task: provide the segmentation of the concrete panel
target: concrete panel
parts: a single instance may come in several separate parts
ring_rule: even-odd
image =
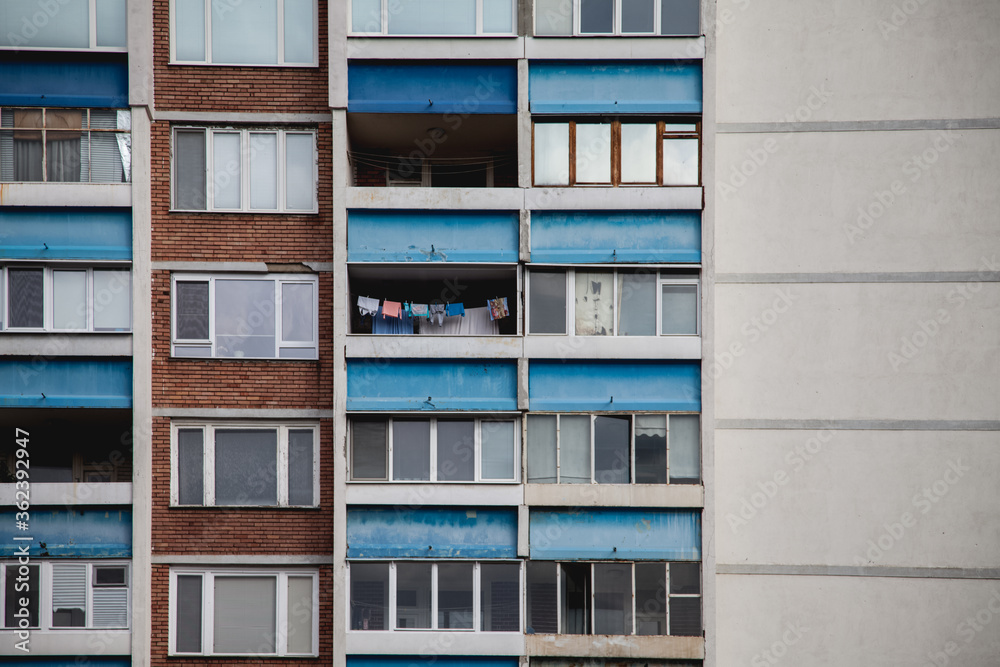
[[[132,336],[127,333],[113,333],[109,334],[95,333],[72,334],[67,333],[25,334],[6,332],[0,343],[0,354],[38,358],[45,358],[61,356],[95,356],[130,357],[133,351]]]
[[[982,259],[1000,253],[996,213],[1000,205],[997,187],[996,155],[1000,152],[1000,130],[937,130],[929,131],[795,133],[775,134],[717,134],[716,202],[727,231],[717,239],[717,272],[948,271],[982,269]]]
[[[704,502],[704,487],[700,485],[664,485],[642,484],[619,485],[563,484],[525,484],[524,489],[524,503],[531,506],[575,507],[702,507]]]
[[[48,505],[129,505],[132,501],[132,484],[128,482],[109,483],[105,482],[83,482],[79,483],[31,483],[30,496],[31,505],[37,507]],[[0,484],[0,505],[15,505],[15,483]]]
[[[346,487],[346,504],[351,505],[371,504],[407,506],[413,507],[431,505],[484,506],[505,506],[520,505],[523,499],[522,487],[518,484],[423,484],[349,483]]]
[[[759,0],[755,2],[735,2],[719,8],[717,24],[718,56],[718,122],[942,118],[975,118],[1000,116],[1000,68],[982,66],[1000,60],[1000,42],[994,38],[1000,30],[1000,5],[993,0],[957,0],[953,2],[922,0],[894,3],[872,2],[868,0],[843,0],[833,3],[822,0],[787,1]]]
[[[127,207],[132,205],[132,183],[40,183],[18,182],[14,183],[0,183],[0,206],[20,206]]]
[[[501,336],[486,337],[476,336],[438,336],[424,335],[380,336],[355,334],[346,338],[346,357],[377,358],[403,357],[408,358],[438,358],[442,357],[463,358],[505,358],[514,359],[520,357],[522,352],[522,341],[521,337]]]
[[[526,37],[524,47],[525,57],[531,60],[550,59],[623,60],[628,59],[670,60],[681,59],[701,59],[705,57],[705,37],[655,37],[643,36],[634,38],[620,37],[609,39],[605,37],[542,38]]]
[[[386,37],[348,36],[347,41],[347,55],[348,59],[399,60],[412,58],[415,53],[429,60],[478,59],[482,60],[499,59],[515,60],[524,57],[524,38],[516,37],[456,37],[452,38],[432,37]]]
[[[1000,351],[997,345],[1000,322],[1000,283],[970,283],[717,285],[714,311],[718,328],[714,357],[705,363],[703,381],[715,387],[717,419],[905,419],[996,420],[1000,415]]]
[[[401,632],[346,632],[346,654],[369,654],[438,656],[446,652],[462,656],[521,655],[524,651],[524,636],[518,633],[453,632],[434,631],[405,631]]]
[[[425,209],[518,210],[523,208],[524,198],[522,190],[514,188],[400,188],[378,187],[348,187],[346,191],[346,208],[405,209]]]
[[[560,657],[571,656],[575,657],[618,658],[703,659],[706,641],[701,637],[640,636],[616,636],[608,635],[590,636],[533,634],[525,637],[528,656]]]
[[[797,667],[826,667],[830,665],[914,666],[955,665],[974,667],[993,667],[1000,652],[1000,582],[979,580],[917,579],[894,578],[724,575],[717,577],[718,665],[793,665]]]
[[[996,481],[1000,476],[1000,449],[994,432],[872,431],[815,431],[718,430],[716,434],[717,508],[719,521],[716,530],[717,559],[721,563],[784,564],[979,568],[995,566],[1000,548],[1000,510],[995,501]]]
[[[76,658],[66,658],[66,656],[81,656],[128,655],[131,651],[131,631],[104,629],[96,630],[78,630],[58,629],[45,631],[33,630],[30,637],[30,652],[32,656],[63,656],[64,660],[75,662]],[[87,664],[99,667],[103,661],[95,662],[87,660]],[[21,664],[34,664],[34,661],[26,661]]]
[[[568,359],[675,359],[696,360],[701,359],[701,336],[655,336],[645,337],[625,336],[615,337],[560,335],[530,335],[524,337],[524,355],[531,358]]]
[[[701,210],[703,198],[702,187],[586,187],[532,188],[524,191],[524,207],[529,209],[556,210],[664,210],[668,209],[683,210]]]

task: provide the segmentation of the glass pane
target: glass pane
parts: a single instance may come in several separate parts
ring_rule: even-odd
[[[657,273],[653,271],[638,270],[633,272],[627,271],[618,271],[618,316],[617,331],[619,336],[656,336],[656,297]]]
[[[663,140],[663,185],[699,185],[699,175],[698,139],[683,139],[672,138]]]
[[[474,421],[450,421],[438,420],[437,425],[437,481],[474,481],[475,464]]]
[[[487,564],[483,562],[480,566],[481,590],[481,630],[487,632],[520,632],[520,566],[516,563]]]
[[[559,483],[591,483],[591,416],[572,416],[562,415],[559,421]]]
[[[483,421],[481,428],[481,478],[485,480],[513,480],[515,476],[514,431],[516,424],[512,421]]]
[[[176,151],[174,169],[174,208],[182,210],[204,210],[206,206],[206,158],[205,135],[203,131],[177,131],[176,136]]]
[[[661,35],[700,35],[700,4],[699,0],[661,0]]]
[[[700,431],[698,415],[671,415],[668,434],[670,483],[698,483],[700,479]]]
[[[580,33],[613,33],[614,5],[614,0],[580,0]]]
[[[175,285],[175,338],[179,340],[207,340],[209,336],[209,285],[207,281],[197,282],[184,282],[178,281]]]
[[[596,563],[594,567],[594,633],[600,635],[632,635],[632,573],[630,564],[620,564]]]
[[[630,421],[628,417],[618,417],[596,416],[594,423],[594,454],[595,470],[594,475],[596,483],[613,484],[628,484],[630,480],[630,456],[629,451]]]
[[[559,565],[561,571],[560,590],[561,622],[560,633],[565,634],[590,634],[591,630],[590,615],[591,590],[590,585],[590,571],[591,565],[587,563],[563,563]]]
[[[266,358],[275,356],[276,327],[275,323],[274,280],[217,280],[215,284],[215,321],[216,357],[249,357]]]
[[[621,128],[621,177],[622,183],[656,183],[656,151],[657,129],[655,124],[644,124],[622,123]]]
[[[535,0],[535,35],[572,35],[572,2],[565,0]]]
[[[182,505],[202,505],[204,501],[204,472],[203,429],[182,429],[178,431],[177,449],[178,460],[177,464],[178,478],[178,503]]]
[[[351,478],[356,480],[371,479],[386,479],[387,447],[387,424],[386,420],[372,421],[352,420],[351,425],[352,448],[351,453]]]
[[[295,429],[289,431],[288,456],[288,505],[309,506],[316,504],[314,497],[314,432],[309,429]]]
[[[529,333],[554,333],[563,334],[566,330],[566,276],[564,271],[545,272],[541,271],[531,271],[529,275],[530,294]]]
[[[667,476],[666,421],[664,415],[637,415],[635,419],[635,482],[642,484],[667,484]]]
[[[223,5],[228,11],[213,10],[212,21],[212,61],[217,64],[277,64],[277,0],[244,0],[240,3],[227,3]]]
[[[534,127],[534,184],[539,186],[546,185],[569,185],[569,123],[536,123]]]
[[[683,598],[670,598],[669,605],[669,634],[675,636],[702,636],[701,607],[701,597],[685,597]]]
[[[87,279],[85,271],[53,271],[53,329],[87,329]]]
[[[286,208],[292,210],[312,210],[314,206],[315,181],[314,172],[315,161],[313,151],[314,135],[306,134],[286,134]]]
[[[557,612],[556,563],[551,562],[530,561],[526,562],[526,611],[527,621],[526,633],[531,634],[556,633],[558,629]]]
[[[483,31],[486,33],[513,33],[512,18],[512,4],[513,0],[483,0]]]
[[[396,564],[396,629],[431,628],[431,571],[432,565],[428,563],[413,563],[401,562]]]
[[[556,483],[557,479],[556,434],[556,415],[528,415],[527,420],[527,474],[529,483]]]
[[[586,123],[576,123],[576,183],[611,183],[611,123],[596,124]]]
[[[381,33],[381,0],[352,0],[352,32],[360,32]]]
[[[126,0],[96,0],[96,18],[97,46],[110,47],[127,47],[126,33],[127,29]]]
[[[215,434],[215,505],[277,505],[277,431],[258,429],[216,429]]]
[[[18,628],[22,617],[14,616],[26,607],[28,627],[39,627],[39,596],[40,586],[38,565],[10,565],[6,567],[4,624],[4,628]],[[20,567],[27,567],[27,575],[20,573]],[[27,599],[27,606],[22,606],[21,599]]]
[[[89,30],[89,15],[88,0],[60,0],[56,3],[41,2],[37,0],[4,0],[0,9],[0,45],[9,46],[72,48],[86,48],[90,47]]]
[[[351,630],[387,630],[389,595],[389,563],[350,563],[350,590]]]
[[[313,62],[313,36],[315,32],[313,0],[284,0],[284,62],[289,63],[309,64]]]
[[[662,284],[661,289],[661,335],[696,335],[698,331],[697,321],[698,303],[698,294],[697,285]]]
[[[8,273],[8,327],[41,328],[44,323],[43,294],[43,269],[19,269],[9,268]]]
[[[473,563],[440,563],[438,567],[438,629],[473,629]]]
[[[241,159],[240,154],[241,138],[239,133],[228,133],[216,132],[212,134],[213,142],[213,171],[212,178],[213,188],[213,208],[237,209],[241,207]]]
[[[311,653],[313,649],[312,631],[313,627],[313,577],[293,577],[289,576],[287,582],[287,653]]]
[[[198,653],[202,651],[202,576],[178,575],[176,579],[177,589],[176,617],[175,621],[176,633],[176,651],[180,653],[185,652]]]
[[[621,33],[650,33],[655,32],[655,0],[621,0]]]
[[[700,564],[697,562],[674,562],[670,564],[670,594],[700,594]]]
[[[274,210],[278,208],[277,197],[277,148],[276,133],[250,133],[251,148],[250,163],[250,203],[251,209],[260,210]]]
[[[310,284],[287,283],[281,285],[282,307],[282,342],[310,342],[314,340],[313,295],[314,286]]]
[[[636,635],[666,635],[666,602],[667,598],[666,581],[666,567],[664,563],[635,563],[636,610]]]
[[[226,577],[216,576],[214,580],[214,641],[213,652],[218,653],[247,653],[258,654],[275,653],[276,647],[276,576],[254,577]]]
[[[46,179],[51,182],[85,182],[89,180],[88,169],[84,159],[85,153],[81,154],[81,138],[79,130],[72,132],[64,132],[51,130],[46,133]],[[106,156],[115,155],[115,141],[107,135],[94,136],[95,144],[103,139],[105,149],[102,153]],[[95,181],[108,180],[99,177],[95,174]],[[49,112],[46,116],[54,116],[54,112]]]
[[[175,0],[175,29],[173,33],[175,40],[176,57],[178,61],[191,61],[198,62],[205,61],[205,2],[210,0]]]
[[[414,421],[394,420],[392,425],[393,449],[393,480],[429,481],[430,477],[430,422],[426,420]]]
[[[613,273],[608,271],[591,271],[577,270],[575,276],[575,331],[577,335],[613,335]]]
[[[94,284],[94,329],[99,330],[107,330],[126,331],[131,329],[131,275],[129,270],[94,270],[93,274]]]
[[[388,34],[416,34],[439,35],[462,34],[467,35],[476,33],[476,0],[397,0],[393,5],[388,17]]]

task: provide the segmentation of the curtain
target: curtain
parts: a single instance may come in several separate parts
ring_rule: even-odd
[[[489,318],[489,307],[465,308],[465,316],[446,316],[442,327],[424,318],[419,318],[419,335],[455,335],[478,336],[499,335],[499,322]]]

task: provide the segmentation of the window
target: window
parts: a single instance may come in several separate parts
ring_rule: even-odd
[[[312,656],[318,655],[318,573],[313,570],[202,570],[172,567],[170,575],[170,654]]]
[[[520,567],[518,562],[354,562],[349,564],[350,592],[350,626],[352,630],[369,631],[410,630],[436,630],[488,632],[520,632]]]
[[[351,421],[351,480],[358,481],[426,482],[514,482],[518,480],[519,458],[519,429],[514,419],[459,417],[440,418],[380,417],[354,417]]]
[[[127,332],[131,330],[131,275],[129,268],[111,267],[99,268],[75,267],[71,265],[46,267],[22,265],[10,265],[5,267],[0,266],[0,331]]]
[[[176,128],[174,134],[173,173],[173,210],[240,212],[244,211],[285,213],[313,213],[317,211],[316,192],[316,132],[307,130],[272,130]]]
[[[127,562],[113,561],[69,561],[35,561],[26,565],[10,562],[0,564],[0,575],[2,579],[4,628],[22,628],[21,619],[28,618],[29,628],[44,629],[127,629],[129,625],[129,566]]]
[[[0,111],[0,182],[72,182],[121,183],[130,181],[131,143],[131,112],[127,109],[63,109],[2,107]]]
[[[512,0],[351,0],[351,33],[356,34],[379,35],[514,35],[516,3]]]
[[[36,0],[5,0],[0,7],[0,48],[118,51],[126,51],[126,0],[58,0],[58,4]]]
[[[201,506],[290,506],[309,507],[318,505],[319,491],[318,428],[314,425],[285,425],[235,424],[220,425],[173,424],[173,447],[172,504]]]
[[[593,635],[655,635],[698,636],[702,635],[700,586],[700,562],[609,562],[605,563],[529,561],[527,565],[527,632]]]
[[[282,276],[261,274],[240,276],[173,276],[173,356],[184,357],[317,359],[318,351],[318,283],[317,278],[301,274],[289,274]]]
[[[690,35],[700,35],[699,4],[698,0],[535,0],[535,36],[603,35]]]
[[[554,119],[535,122],[533,128],[533,181],[536,186],[576,186],[583,185],[628,186],[695,186],[700,184],[699,149],[699,122],[685,119],[656,120],[595,118],[584,121]]]
[[[505,157],[479,157],[439,159],[420,159],[385,157],[354,152],[351,157],[357,167],[368,170],[385,170],[386,178],[385,185],[389,187],[460,187],[464,188],[495,187],[495,168],[507,168],[515,166],[513,160]]]
[[[678,273],[653,267],[619,268],[592,266],[572,269],[532,269],[529,274],[528,291],[528,333],[533,334],[565,334],[570,331],[579,336],[622,336],[699,335],[699,279],[696,274]]]
[[[317,62],[317,12],[315,0],[255,0],[251,2],[208,0],[171,0],[171,62],[177,64],[194,64],[276,66],[315,66]]]
[[[700,484],[700,437],[699,414],[664,414],[623,414],[528,414],[527,419],[527,483],[598,484]]]

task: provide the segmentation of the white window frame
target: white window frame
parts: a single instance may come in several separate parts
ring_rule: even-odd
[[[702,315],[700,265],[683,265],[683,270],[690,270],[691,274],[674,274],[665,270],[673,267],[662,265],[606,265],[602,264],[567,266],[536,265],[528,265],[526,273],[525,305],[524,309],[527,334],[533,336],[575,336],[590,338],[651,339],[657,337],[700,336],[702,331],[701,322]],[[622,336],[617,333],[618,313],[618,270],[646,269],[655,277],[655,309],[656,333],[648,336]],[[613,291],[612,320],[615,332],[606,336],[595,336],[575,333],[576,283],[576,271],[591,272],[611,272]],[[560,271],[564,273],[565,279],[566,319],[564,333],[532,333],[531,328],[530,317],[531,273],[533,268],[550,273]],[[695,285],[697,307],[696,320],[697,334],[662,334],[662,285]]]
[[[131,561],[114,559],[96,560],[56,559],[52,560],[32,559],[28,566],[38,566],[38,624],[29,628],[40,631],[67,632],[128,630],[130,626],[132,606],[132,582]],[[53,582],[52,567],[61,564],[86,565],[86,581],[85,626],[70,627],[66,626],[53,627]],[[127,593],[126,625],[120,627],[94,626],[93,601],[95,588],[125,588]],[[95,585],[95,569],[101,567],[126,567],[126,582],[124,586]],[[16,560],[0,560],[0,619],[5,619],[7,601],[6,590],[6,578],[8,574],[8,567],[18,568],[21,564]],[[18,628],[0,627],[0,634],[13,631]]]
[[[277,431],[276,474],[276,505],[217,505],[223,507],[299,508],[319,506],[320,492],[320,426],[314,422],[298,424],[286,422],[198,422],[172,421],[171,426],[171,450],[170,506],[184,508],[217,506],[215,502],[215,430],[245,430]],[[203,502],[199,504],[179,504],[179,473],[178,434],[180,430],[193,430],[202,429],[203,439]],[[310,430],[313,434],[313,476],[312,485],[313,503],[309,505],[289,505],[289,452],[289,434],[290,430]]]
[[[423,414],[407,415],[403,414],[383,415],[354,413],[350,415],[348,429],[348,458],[349,462],[348,483],[374,484],[519,484],[521,479],[521,427],[519,414],[497,414],[493,416],[477,416],[458,413],[454,414],[429,416]],[[392,424],[395,419],[406,421],[430,421],[430,480],[393,480],[393,431]],[[474,421],[474,480],[437,480],[437,423],[439,419],[446,421]],[[355,419],[364,420],[385,420],[387,430],[386,461],[386,478],[378,479],[354,479],[353,474],[353,424]],[[510,479],[483,479],[482,474],[482,427],[485,422],[513,422],[513,457],[514,477]]]
[[[367,634],[376,633],[440,632],[475,633],[505,636],[524,632],[526,595],[520,593],[525,590],[525,570],[524,561],[505,559],[473,561],[473,625],[472,629],[438,628],[438,564],[451,562],[470,563],[462,560],[439,560],[431,561],[414,559],[380,560],[353,559],[347,561],[346,576],[346,604],[345,623],[347,631]],[[482,564],[517,564],[519,574],[519,629],[515,631],[486,631],[482,630],[481,569]],[[351,610],[351,565],[356,564],[389,565],[388,596],[388,606],[386,620],[387,630],[355,630],[351,628],[352,615]],[[431,628],[397,628],[397,578],[396,567],[398,563],[416,563],[432,565],[431,590]]]
[[[99,265],[59,264],[12,263],[0,266],[0,331],[32,333],[52,332],[73,333],[127,334],[132,332],[132,300],[131,296],[132,280],[130,263]],[[9,288],[10,283],[6,272],[10,269],[39,270],[43,272],[43,327],[11,327],[9,321],[8,305],[10,301]],[[101,271],[127,271],[129,275],[129,285],[124,288],[129,301],[129,326],[124,329],[97,329],[94,325],[95,289],[94,270]],[[85,326],[78,328],[68,329],[54,328],[54,280],[53,273],[59,271],[71,271],[86,273],[86,301],[82,304],[85,309]]]
[[[88,4],[89,42],[88,47],[31,46],[31,40],[20,36],[20,38],[27,39],[27,43],[23,45],[5,46],[0,46],[0,50],[21,50],[44,51],[77,52],[128,52],[128,28],[126,20],[126,46],[122,47],[104,46],[97,46],[97,12],[96,7],[98,0],[86,0]],[[41,13],[48,19],[52,18],[39,3],[38,10],[29,20],[35,28],[41,30],[49,24],[47,22],[40,27],[38,23],[33,21],[34,15]],[[15,27],[20,29],[23,25]]]
[[[267,359],[285,361],[314,361],[318,359],[319,339],[319,284],[318,277],[313,274],[296,274],[171,274],[171,356],[177,358],[203,358],[244,360],[249,359]],[[215,330],[215,284],[217,280],[242,280],[273,281],[275,286],[275,350],[273,356],[263,357],[241,357],[217,356],[217,344]],[[176,286],[177,282],[209,282],[209,306],[208,311],[209,339],[176,339]],[[311,284],[313,288],[313,340],[309,342],[282,340],[282,302],[281,287],[286,284]],[[198,347],[208,349],[210,354],[204,357],[176,355],[175,350],[177,346],[186,347]],[[310,357],[281,357],[279,352],[283,349],[312,349],[317,353]]]
[[[641,411],[621,413],[610,412],[604,413],[545,412],[530,412],[525,415],[524,424],[524,432],[525,452],[530,445],[528,434],[528,416],[556,416],[556,481],[552,483],[530,481],[525,461],[525,482],[532,484],[558,485],[571,484],[581,487],[582,483],[561,482],[561,418],[565,416],[570,417],[590,417],[590,484],[604,486],[622,486],[614,484],[604,483],[596,481],[595,444],[595,421],[597,417],[627,417],[629,421],[629,462],[630,468],[628,485],[636,485],[636,423],[636,417],[650,416],[665,417],[666,445],[664,453],[666,460],[666,482],[662,484],[657,483],[650,486],[663,487],[670,485],[670,420],[672,416],[683,415],[697,415],[701,424],[700,412],[655,412]],[[700,431],[699,433],[699,452],[701,448]],[[699,481],[701,482],[701,471],[699,471]]]
[[[386,187],[421,187],[426,188],[443,186],[433,186],[433,166],[454,164],[454,162],[429,159],[422,159],[419,168],[413,167],[413,175],[408,178],[393,176],[394,169],[391,165],[386,167]],[[493,188],[495,175],[494,162],[492,157],[485,157],[469,163],[471,165],[486,162],[485,176],[486,184],[482,187]],[[399,158],[402,160],[407,158]]]
[[[542,37],[578,36],[585,37],[605,37],[610,36],[627,37],[662,36],[662,15],[661,0],[655,0],[654,7],[653,30],[646,32],[622,32],[621,25],[622,12],[621,7],[621,0],[614,0],[613,19],[613,28],[611,32],[581,32],[581,20],[582,14],[580,8],[581,0],[572,0],[572,35],[559,35],[548,33],[538,33],[537,24],[539,17],[537,3],[534,9],[533,36]],[[695,37],[698,35],[682,35],[671,33],[667,36],[686,37]],[[702,19],[699,15],[699,25]]]
[[[391,9],[392,0],[381,0],[380,31],[376,32],[364,31],[357,32],[353,30],[353,0],[347,0],[348,10],[347,26],[349,36],[363,36],[370,37],[377,36],[400,37],[435,37],[451,39],[466,37],[516,37],[518,24],[517,17],[518,0],[510,0],[511,8],[511,21],[512,31],[499,33],[485,32],[483,25],[483,0],[475,0],[476,6],[476,32],[464,34],[444,33],[388,33],[388,20]]]
[[[284,34],[284,0],[277,0],[277,20],[275,28],[277,32],[277,63],[241,63],[213,62],[212,57],[212,26],[213,4],[221,1],[219,0],[203,0],[205,8],[205,60],[195,61],[179,61],[176,56],[176,0],[169,1],[169,65],[201,66],[262,67],[303,68],[314,68],[318,66],[318,37],[319,25],[318,0],[311,0],[313,13],[312,58],[311,63],[285,63]],[[240,3],[235,0],[220,0],[223,2],[235,6]]]
[[[215,127],[176,125],[172,128],[171,170],[171,211],[232,213],[249,212],[257,214],[298,214],[305,215],[318,213],[318,165],[317,130],[307,128],[275,128]],[[176,207],[176,192],[177,136],[179,131],[190,132],[202,131],[205,141],[205,209],[183,209]],[[214,138],[215,134],[240,134],[240,208],[217,208],[214,204]],[[312,137],[312,172],[313,176],[312,205],[310,209],[291,209],[287,207],[286,174],[286,139],[288,135],[306,135]],[[250,175],[251,163],[254,152],[251,138],[252,134],[276,134],[276,177],[277,207],[273,209],[256,209],[251,207]]]
[[[171,567],[169,577],[169,618],[168,631],[169,647],[168,656],[188,656],[290,656],[317,657],[319,641],[319,572],[315,569],[276,569],[272,568],[240,569],[206,569],[190,567]],[[261,577],[265,576],[276,578],[276,653],[215,653],[212,649],[214,637],[214,581],[215,577]],[[177,578],[179,576],[200,576],[202,580],[202,602],[201,606],[202,634],[202,651],[197,653],[191,652],[180,652],[176,651],[177,615]],[[308,653],[288,653],[287,648],[287,627],[288,617],[287,582],[289,577],[310,577],[312,581],[312,651]]]

